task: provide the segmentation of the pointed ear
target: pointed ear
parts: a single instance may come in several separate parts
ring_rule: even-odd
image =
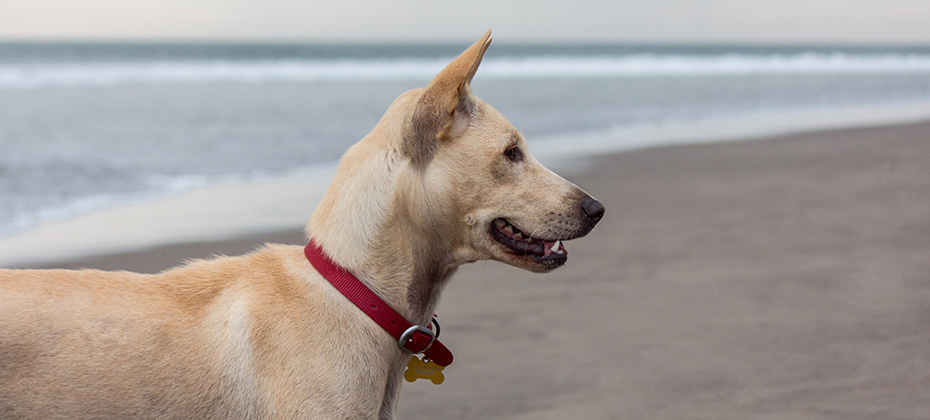
[[[429,101],[440,102],[436,104],[445,111],[451,113],[458,102],[459,97],[465,95],[487,49],[491,41],[491,34],[489,30],[484,36],[461,54],[441,71],[429,84],[423,97],[429,97]]]
[[[491,31],[488,31],[484,36],[467,49],[442,70],[427,86],[417,103],[411,123],[404,131],[404,145],[405,151],[415,163],[427,163],[438,144],[437,140],[456,117],[466,117],[455,113],[463,114],[469,111],[468,97],[470,93],[470,84],[491,41]]]

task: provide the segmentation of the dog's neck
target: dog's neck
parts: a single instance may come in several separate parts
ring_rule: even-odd
[[[352,273],[412,323],[428,325],[443,286],[459,265],[453,260],[451,246],[444,242],[442,220],[434,216],[424,217],[415,211],[425,212],[428,208],[420,174],[395,152],[366,148],[354,148],[345,157],[331,186],[307,226],[307,232],[335,262]]]
[[[409,226],[398,223],[389,225],[386,231],[395,233],[386,235],[379,239],[373,248],[374,256],[369,260],[375,262],[370,269],[372,276],[369,287],[380,287],[388,294],[392,293],[388,290],[393,289],[393,298],[397,308],[410,322],[422,325],[428,325],[438,302],[442,289],[457,267],[447,255],[442,245],[431,244],[429,238],[415,237],[405,245],[397,242],[398,235],[411,232]],[[395,264],[384,264],[392,259]]]

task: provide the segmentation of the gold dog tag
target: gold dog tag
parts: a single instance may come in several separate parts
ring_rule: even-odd
[[[418,356],[413,356],[408,363],[407,368],[403,377],[409,382],[413,382],[419,379],[430,379],[433,384],[438,385],[444,381],[444,376],[442,372],[444,367],[439,365],[425,357],[421,360]]]

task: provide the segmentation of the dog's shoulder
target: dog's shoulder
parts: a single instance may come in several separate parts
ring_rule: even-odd
[[[246,254],[238,256],[225,256],[219,255],[208,259],[190,260],[179,266],[159,273],[157,281],[168,287],[182,291],[182,295],[196,295],[206,299],[219,294],[242,294],[270,300],[275,300],[297,295],[305,294],[309,278],[315,273],[303,254],[303,246],[272,244],[265,244]]]

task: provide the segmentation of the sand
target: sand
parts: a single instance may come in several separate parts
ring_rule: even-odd
[[[445,291],[439,309],[444,341],[457,357],[441,386],[424,383],[406,384],[401,394],[400,419],[930,419],[930,123],[779,136],[752,142],[679,146],[623,153],[600,158],[589,171],[571,178],[605,203],[607,216],[589,237],[568,243],[569,264],[548,275],[535,275],[496,263],[477,263],[462,268]],[[300,225],[293,229],[228,241],[180,244],[143,252],[56,263],[49,266],[159,271],[186,259],[244,252],[267,240],[301,244]]]

